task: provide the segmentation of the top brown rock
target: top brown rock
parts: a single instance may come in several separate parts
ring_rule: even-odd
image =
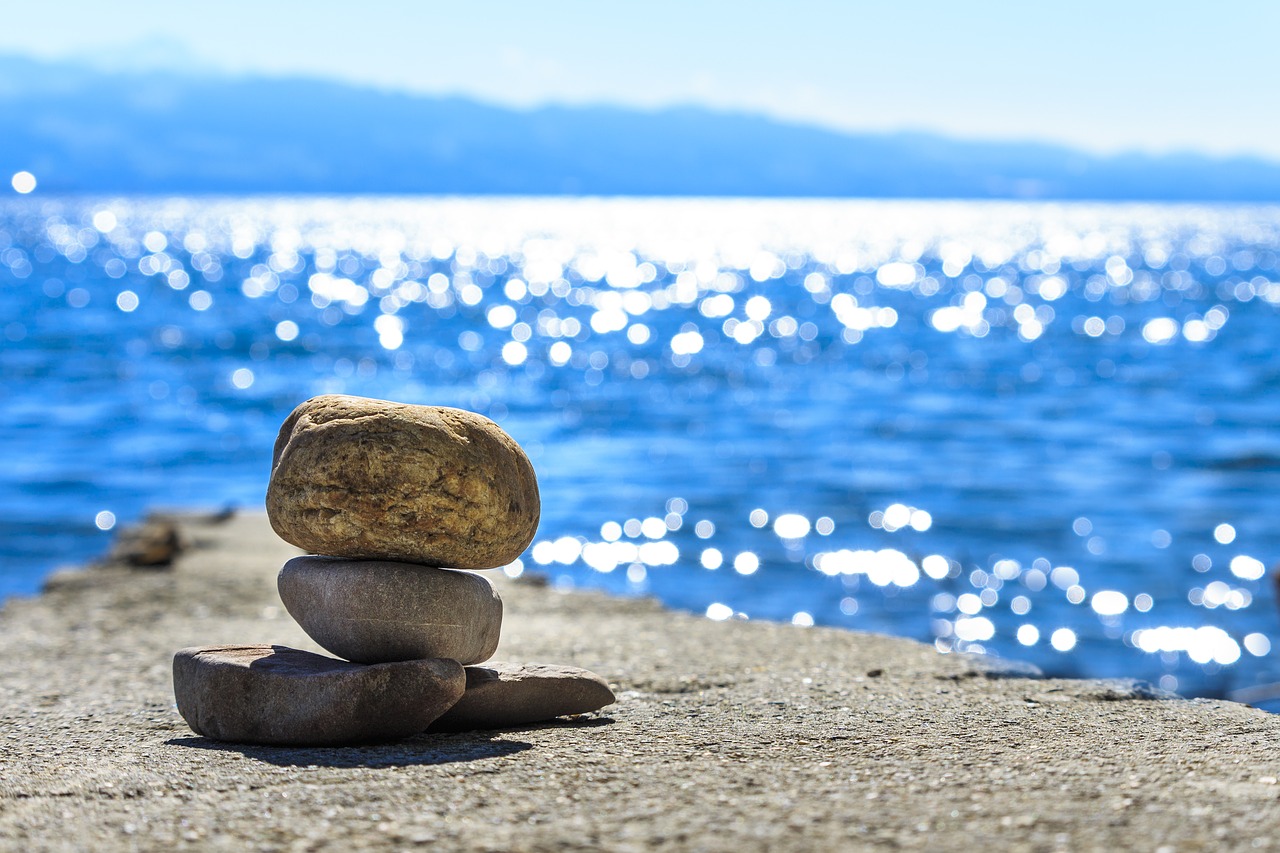
[[[481,415],[452,408],[410,405],[351,396],[325,395],[303,402],[284,422],[276,442],[266,505],[271,525],[283,539],[312,553],[360,559],[381,559],[463,569],[482,569],[503,566],[518,557],[532,540],[539,521],[540,502],[534,469],[519,445],[496,424]]]

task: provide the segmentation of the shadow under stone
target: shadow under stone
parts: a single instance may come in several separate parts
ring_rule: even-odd
[[[391,743],[343,747],[318,747],[272,746],[223,742],[196,736],[169,739],[167,745],[218,752],[232,752],[273,765],[295,767],[372,768],[446,764],[512,755],[533,748],[531,743],[493,738],[490,733],[469,733],[420,735]]]
[[[549,729],[580,729],[601,727],[613,724],[617,721],[610,717],[571,717],[569,718],[558,718],[537,722],[487,728],[482,732],[472,729],[453,729],[435,724],[427,730],[429,734],[461,736],[471,735],[528,732]]]

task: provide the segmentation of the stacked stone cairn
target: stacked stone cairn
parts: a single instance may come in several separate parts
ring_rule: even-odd
[[[513,727],[596,710],[615,701],[605,680],[575,667],[484,662],[497,650],[503,605],[490,580],[475,572],[513,562],[531,542],[539,521],[540,501],[533,466],[515,441],[488,418],[460,410],[329,394],[304,402],[284,422],[275,446],[266,511],[280,537],[314,555],[289,560],[278,575],[278,589],[286,609],[317,644],[345,660],[272,645],[215,646],[183,649],[174,656],[174,681],[178,710],[195,732],[218,741],[317,747],[390,740],[425,732]]]

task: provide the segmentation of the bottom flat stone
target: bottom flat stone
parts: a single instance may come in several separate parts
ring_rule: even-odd
[[[466,689],[462,697],[430,727],[430,731],[459,731],[510,727],[550,720],[557,717],[594,711],[613,703],[615,699],[613,692],[601,677],[586,670],[569,666],[489,662],[481,666],[466,666]]]
[[[174,659],[174,690],[180,714],[197,734],[223,741],[271,745],[328,746],[390,740],[420,733],[462,695],[466,681],[462,665],[450,659],[426,659],[364,666],[278,645],[188,647],[177,652]]]

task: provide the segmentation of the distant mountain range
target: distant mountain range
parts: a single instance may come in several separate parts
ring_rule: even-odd
[[[753,116],[688,107],[649,111],[612,107],[547,107],[520,111],[456,97],[432,97],[390,92],[320,80],[228,77],[202,72],[101,72],[82,66],[0,56],[0,175],[30,169],[45,193],[355,193],[660,195],[1280,201],[1280,164],[1253,157],[1219,158],[1195,154],[1100,156],[1049,144],[962,141],[924,133],[847,133]]]

